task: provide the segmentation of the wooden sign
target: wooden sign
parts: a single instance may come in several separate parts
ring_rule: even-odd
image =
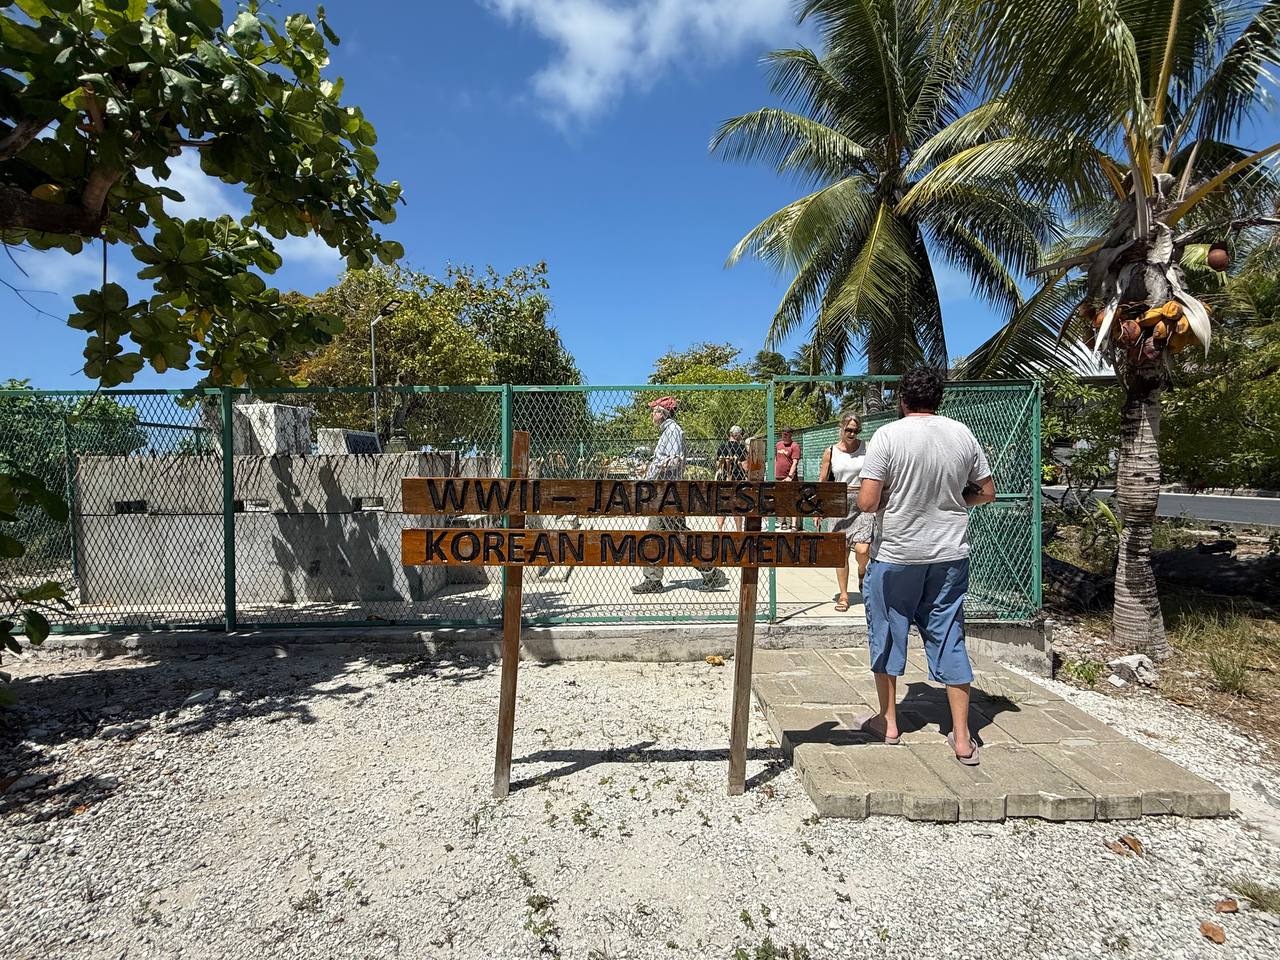
[[[847,485],[839,482],[807,483],[800,482],[574,479],[406,478],[401,482],[405,514],[519,514],[597,516],[772,516],[812,518],[843,517],[847,514]]]
[[[503,567],[503,633],[500,695],[493,795],[501,798],[509,793],[521,624],[522,568],[526,566],[677,566],[742,568],[738,612],[730,743],[728,792],[733,796],[744,792],[759,567],[773,566],[842,567],[848,548],[844,534],[762,533],[760,516],[845,517],[847,492],[845,483],[764,482],[764,441],[756,439],[749,444],[747,481],[528,480],[529,433],[514,432],[512,477],[499,479],[451,478],[405,478],[402,485],[405,513],[506,515],[505,529],[407,529],[402,531],[402,562],[407,565],[494,565]],[[681,530],[525,530],[525,514],[596,516],[744,516],[744,532]]]
[[[441,528],[405,530],[402,537],[402,563],[406,565],[531,566],[690,566],[707,565],[719,567],[841,567],[848,548],[843,534],[692,531],[581,531]]]

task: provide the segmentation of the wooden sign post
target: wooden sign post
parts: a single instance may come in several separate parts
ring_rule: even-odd
[[[504,566],[502,667],[494,784],[496,798],[509,793],[520,639],[523,567],[530,566],[654,566],[737,567],[742,569],[736,636],[728,792],[733,796],[744,792],[759,567],[841,567],[848,551],[844,534],[762,532],[762,516],[845,517],[848,491],[844,483],[765,482],[763,440],[752,441],[748,455],[748,478],[741,481],[539,479],[528,477],[529,433],[514,432],[511,478],[405,478],[402,483],[404,512],[430,515],[475,513],[508,517],[506,528],[439,528],[402,530],[402,564]],[[596,516],[744,516],[743,532],[688,530],[526,530],[526,514]]]

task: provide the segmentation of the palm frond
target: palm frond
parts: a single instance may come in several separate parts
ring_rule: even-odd
[[[788,205],[767,218],[749,232],[731,251],[728,260],[730,267],[748,253],[785,270],[794,269],[811,258],[819,245],[840,246],[849,243],[859,229],[858,225],[867,222],[876,207],[868,183],[862,177],[850,177],[816,191]]]
[[[764,108],[725,121],[712,139],[709,149],[730,161],[749,162],[763,160],[781,174],[795,174],[812,182],[823,183],[846,176],[855,171],[866,173],[866,148],[829,126],[799,114],[775,108]]]
[[[978,72],[985,88],[1000,95],[1029,120],[1033,130],[1051,136],[1064,129],[1078,130],[1090,139],[1113,130],[1123,118],[1141,117],[1146,111],[1142,58],[1121,7],[1129,10],[1129,1],[1063,2],[1059,0],[968,0],[969,30],[980,39],[977,52]]]
[[[1280,0],[1268,0],[1245,27],[1201,85],[1193,115],[1198,119],[1198,139],[1225,139],[1233,134],[1251,113],[1266,102],[1268,89],[1276,80],[1270,68],[1280,61]]]
[[[1076,340],[1064,340],[1059,344],[1059,332],[1068,326],[1073,311],[1085,294],[1084,278],[1065,278],[1065,272],[1038,289],[1000,330],[968,355],[958,371],[959,376],[968,379],[1039,377],[1057,369],[1084,368],[1090,363],[1088,351]]]
[[[915,183],[899,203],[898,210],[905,213],[976,185],[1007,189],[1011,185],[1017,185],[1042,201],[1084,204],[1095,202],[1103,194],[1100,187],[1107,182],[1098,164],[1098,154],[1089,146],[1071,138],[1036,139],[1018,135],[977,143],[942,161]]]

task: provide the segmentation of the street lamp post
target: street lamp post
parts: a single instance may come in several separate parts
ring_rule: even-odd
[[[376,344],[375,329],[378,323],[385,317],[390,315],[401,306],[401,301],[397,298],[393,298],[385,303],[380,309],[378,315],[371,320],[370,327],[371,370],[372,401],[372,420],[374,437],[378,438],[378,425],[379,421],[378,404],[378,386],[376,362]]]

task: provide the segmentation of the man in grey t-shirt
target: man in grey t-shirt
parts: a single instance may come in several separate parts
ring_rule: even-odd
[[[978,764],[978,749],[968,733],[969,690],[973,675],[964,639],[963,605],[968,585],[968,508],[996,499],[988,458],[967,426],[935,413],[941,403],[944,381],[940,370],[916,366],[899,383],[900,420],[879,429],[871,439],[862,471],[858,505],[863,512],[877,512],[877,533],[871,546],[871,560],[863,586],[871,660],[879,701],[879,712],[863,721],[864,728],[881,735],[889,743],[900,742],[896,714],[896,678],[905,673],[908,630],[914,622],[923,635],[931,679],[946,684],[953,728],[948,737],[958,761],[970,766]]]

